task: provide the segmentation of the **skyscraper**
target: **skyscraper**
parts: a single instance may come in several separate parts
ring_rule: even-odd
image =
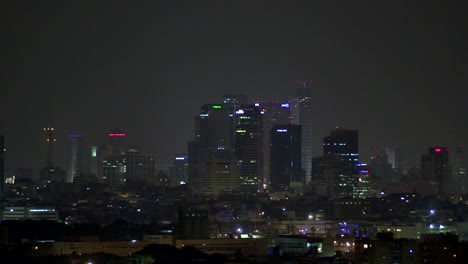
[[[129,180],[137,182],[147,182],[154,181],[156,177],[156,162],[154,156],[150,154],[141,153],[138,148],[128,148],[124,156],[125,166],[126,166],[125,181]]]
[[[456,148],[454,155],[453,166],[453,179],[454,191],[459,194],[464,194],[468,192],[468,147],[461,145]]]
[[[287,125],[291,124],[292,115],[290,110],[290,106],[288,102],[272,101],[258,101],[254,104],[260,106],[264,112],[263,121],[263,148],[264,166],[263,170],[264,176],[263,182],[265,188],[270,180],[270,143],[271,135],[270,131],[274,125]]]
[[[450,180],[449,175],[449,149],[446,147],[430,147],[427,154],[421,155],[421,169],[422,179],[425,181],[436,183],[438,184],[438,191],[439,195],[447,194],[448,188],[448,184]]]
[[[324,168],[324,176],[327,182],[327,192],[330,197],[353,197],[355,192],[358,190],[359,175],[359,171],[357,166],[359,158],[359,135],[358,130],[352,130],[336,128],[330,131],[330,136],[324,138],[323,142]]]
[[[76,135],[69,135],[68,140],[69,138],[69,163],[66,182],[73,182],[75,176],[81,173],[89,173],[90,169],[90,153],[86,137],[82,135],[74,134]]]
[[[45,183],[56,182],[60,182],[64,181],[66,176],[66,172],[62,170],[58,167],[54,166],[54,157],[53,153],[54,145],[56,141],[55,134],[54,136],[55,129],[52,125],[49,119],[49,126],[43,129],[45,133],[47,145],[47,151],[46,160],[47,164],[40,172],[40,179]]]
[[[402,160],[402,154],[401,150],[399,146],[390,146],[385,148],[385,153],[388,159],[388,164],[389,162],[392,166],[392,169],[396,170],[400,169],[401,164]]]
[[[231,151],[223,150],[217,150],[211,158],[205,161],[203,171],[203,194],[206,196],[212,196],[216,197],[224,193],[230,194],[234,192],[239,191],[240,185],[240,170],[236,160],[234,156]]]
[[[343,163],[351,165],[355,165],[359,160],[359,134],[358,130],[352,130],[337,128],[330,130],[330,136],[324,138],[323,145],[324,153],[324,157],[337,156]]]
[[[241,190],[248,192],[256,192],[263,179],[263,139],[262,122],[263,112],[259,106],[251,105],[242,105],[235,111],[235,153],[241,172]]]
[[[298,124],[302,126],[302,166],[305,171],[305,177],[307,185],[311,181],[312,169],[312,144],[313,138],[312,93],[312,82],[309,80],[297,80],[296,83],[297,84],[296,91],[296,96],[290,98],[289,103],[291,108],[292,114],[292,124]]]
[[[274,125],[270,131],[271,136],[270,147],[271,145],[270,154],[270,170],[271,174],[270,181],[271,187],[278,190],[282,189],[286,189],[290,187],[301,187],[303,182],[301,151],[301,142],[302,138],[300,125]]]
[[[174,156],[173,165],[170,169],[170,178],[176,182],[179,183],[183,182],[186,183],[187,181],[188,162],[188,158],[186,154],[177,154],[175,155]]]

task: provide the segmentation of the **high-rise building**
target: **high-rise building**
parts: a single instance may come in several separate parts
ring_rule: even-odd
[[[390,163],[392,167],[392,169],[396,170],[400,169],[402,161],[402,152],[400,148],[400,146],[390,146],[385,148],[385,153],[387,157],[389,165]]]
[[[103,163],[103,182],[109,185],[111,191],[117,193],[121,191],[122,187],[127,181],[138,182],[150,182],[156,180],[156,165],[154,156],[150,154],[144,154],[133,148],[129,148],[124,154],[120,154],[110,155],[104,158]]]
[[[430,147],[427,154],[421,155],[421,172],[422,180],[438,184],[438,191],[439,195],[447,194],[448,188],[448,184],[450,180],[449,176],[449,149],[446,147]]]
[[[108,133],[109,145],[109,149],[110,153],[114,155],[119,153],[121,154],[125,153],[127,149],[126,138],[127,134],[122,130],[118,128],[117,128],[112,131],[112,132]]]
[[[336,197],[341,198],[354,196],[355,191],[358,187],[359,177],[359,171],[357,166],[359,158],[359,135],[358,130],[352,130],[336,128],[331,130],[330,136],[324,138],[323,142],[324,164],[324,176],[327,181],[327,190],[329,197]]]
[[[203,194],[206,196],[216,197],[224,193],[228,194],[232,194],[234,192],[239,191],[240,187],[240,168],[238,165],[236,160],[231,151],[221,150],[216,151],[212,157],[204,162],[203,175]]]
[[[271,136],[270,147],[270,174],[271,172],[270,183],[271,187],[278,190],[298,187],[302,187],[303,182],[301,150],[301,142],[302,138],[300,125],[274,125],[270,131]]]
[[[229,108],[221,104],[206,104],[201,107],[200,122],[199,128],[200,130],[200,144],[203,158],[209,158],[213,152],[219,149],[231,149],[233,140],[232,122],[233,116],[230,116],[231,112]]]
[[[46,160],[47,164],[40,172],[40,177],[41,181],[45,183],[56,182],[60,182],[64,181],[66,176],[66,172],[62,170],[58,167],[54,166],[54,157],[53,153],[54,145],[56,141],[55,134],[54,136],[55,128],[51,124],[49,120],[49,126],[43,129],[45,133],[46,137],[47,147],[47,153]]]
[[[457,147],[455,152],[453,156],[453,190],[458,194],[463,194],[468,193],[468,147],[461,145]]]
[[[188,158],[186,154],[177,154],[175,155],[174,156],[173,165],[170,169],[170,178],[177,183],[186,183],[187,181],[187,176],[189,163],[188,162]]]
[[[188,161],[187,180],[190,187],[194,193],[201,194],[203,190],[203,186],[202,161],[200,147],[200,140],[192,140],[188,142],[187,147]]]
[[[66,182],[72,183],[76,175],[78,175],[81,173],[89,173],[90,169],[89,167],[90,163],[90,154],[86,136],[75,134],[73,135],[69,135],[68,140],[69,138],[69,163]]]
[[[312,82],[309,80],[297,80],[296,83],[297,84],[296,91],[296,96],[290,98],[289,103],[291,108],[292,114],[292,124],[297,124],[302,126],[302,166],[305,171],[305,175],[306,183],[307,184],[311,181],[312,169],[312,152],[313,148],[312,144],[313,140],[313,134],[312,91]]]
[[[324,157],[335,156],[339,157],[340,160],[346,164],[353,165],[357,164],[359,160],[359,134],[358,130],[352,130],[337,128],[331,130],[330,136],[326,137],[323,142],[324,152]]]
[[[235,153],[241,172],[241,190],[247,192],[257,192],[263,180],[263,142],[262,119],[264,113],[259,106],[251,105],[241,105],[235,112]]]
[[[270,131],[274,125],[287,125],[291,124],[292,116],[290,109],[290,106],[288,102],[272,101],[256,101],[255,105],[261,107],[264,112],[263,121],[263,148],[264,166],[263,170],[264,176],[263,182],[265,188],[270,180],[270,143],[271,135]]]

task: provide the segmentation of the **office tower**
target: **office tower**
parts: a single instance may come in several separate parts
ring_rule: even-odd
[[[98,177],[98,154],[97,156],[99,146],[91,146],[91,151],[90,156],[91,154],[90,170],[91,174],[93,174]]]
[[[109,185],[111,192],[119,193],[124,185],[127,181],[147,183],[156,180],[156,164],[154,156],[150,154],[141,153],[139,149],[135,147],[128,147],[124,150],[123,145],[116,154],[111,154],[104,157],[102,162],[103,172],[103,182]]]
[[[86,137],[82,135],[69,135],[68,140],[69,138],[69,163],[66,182],[73,182],[75,176],[81,173],[89,173],[90,169],[89,167],[90,161],[90,154]]]
[[[270,147],[270,174],[271,172],[270,183],[272,188],[278,190],[301,187],[303,182],[301,150],[301,142],[302,138],[300,125],[274,125],[270,131],[271,136]]]
[[[461,145],[457,147],[455,152],[453,156],[453,188],[456,194],[463,194],[468,193],[468,147]]]
[[[114,158],[120,155],[121,156],[125,154],[127,150],[127,146],[126,141],[127,134],[123,130],[116,128],[107,134],[108,140],[107,144],[97,146],[93,146],[91,153],[92,158],[91,161],[97,165],[92,166],[92,171],[96,171],[96,175],[100,182],[107,182],[108,180],[104,174],[104,170],[103,166],[105,163],[104,161],[110,156],[114,156]],[[92,156],[95,155],[95,157]]]
[[[124,155],[109,155],[104,158],[102,162],[103,174],[102,179],[105,184],[108,184],[111,192],[117,193],[121,192],[123,186],[126,180],[126,164]]]
[[[233,129],[234,123],[234,116],[232,113],[231,104],[234,99],[228,100],[229,104],[206,104],[202,106],[200,114],[195,120],[195,137],[194,141],[190,142],[188,148],[189,170],[189,183],[194,193],[199,194],[203,193],[203,174],[204,162],[212,158],[214,153],[218,150],[234,151],[232,147],[234,139]]]
[[[187,176],[189,163],[188,162],[188,158],[186,154],[175,154],[174,157],[173,161],[173,165],[170,169],[170,178],[179,184],[182,183],[186,183],[187,181]]]
[[[373,196],[374,188],[373,180],[370,173],[369,172],[369,168],[367,164],[357,163],[356,166],[358,170],[358,180],[356,188],[353,191],[353,198],[365,199],[370,197]]]
[[[353,197],[354,191],[358,186],[359,172],[356,166],[358,164],[359,154],[359,135],[358,130],[351,130],[336,128],[330,131],[330,136],[324,138],[323,142],[324,168],[324,176],[327,182],[327,192],[330,197]]]
[[[45,183],[56,182],[60,182],[64,181],[66,176],[66,172],[62,170],[58,167],[54,166],[54,161],[53,152],[54,146],[56,139],[54,135],[55,129],[51,124],[49,120],[49,126],[43,129],[45,133],[47,145],[47,151],[46,160],[47,166],[40,170],[40,177],[41,181]]]
[[[392,167],[392,169],[396,170],[400,169],[400,168],[402,161],[402,152],[400,148],[400,146],[390,146],[385,148],[385,153],[387,157],[389,165],[390,163]]]
[[[263,138],[262,123],[263,111],[258,106],[250,105],[241,105],[235,112],[235,153],[241,172],[241,190],[247,192],[257,192],[260,184],[263,180]]]
[[[371,156],[371,160],[369,165],[370,169],[372,175],[380,178],[381,180],[382,186],[385,187],[393,182],[396,182],[397,180],[398,173],[393,168],[392,170],[392,165],[393,164],[389,163],[389,159],[387,156],[387,149],[384,150],[386,151],[379,153],[377,153]]]
[[[213,152],[219,149],[231,149],[233,139],[232,126],[232,122],[233,116],[230,116],[230,108],[220,104],[206,104],[201,107],[199,131],[200,135],[200,144],[203,158],[207,158],[211,156]]]
[[[156,164],[154,156],[150,154],[141,153],[138,148],[128,148],[124,156],[126,171],[125,177],[126,181],[130,180],[140,182],[147,182],[154,181],[156,177]]]
[[[297,124],[302,126],[302,166],[305,171],[306,185],[311,181],[312,165],[312,152],[313,130],[312,95],[312,84],[310,80],[297,80],[296,83],[297,84],[296,91],[296,96],[290,98],[289,103],[291,108],[292,116],[292,124]]]
[[[202,163],[200,147],[200,143],[199,140],[193,140],[188,142],[187,146],[188,162],[188,169],[187,171],[188,183],[190,187],[194,193],[201,194],[203,190],[202,191],[203,186]]]
[[[4,195],[4,191],[5,177],[4,173],[5,169],[5,140],[3,135],[0,135],[0,197],[3,197]]]
[[[243,104],[247,104],[248,102],[248,96],[244,94],[227,94],[223,95],[223,103],[229,105],[239,106]]]
[[[313,158],[312,159],[312,179],[311,184],[309,187],[310,191],[317,196],[325,197],[328,195],[327,190],[327,181],[325,175],[325,165],[326,165],[324,157],[315,157]]]
[[[449,163],[448,165],[449,157],[449,149],[445,147],[430,147],[427,154],[421,155],[421,172],[422,180],[426,181],[430,183],[434,183],[438,184],[438,194],[441,195],[446,194],[448,191],[449,173]]]
[[[205,196],[216,197],[222,194],[231,194],[234,192],[239,191],[240,187],[240,169],[232,152],[225,150],[217,150],[212,157],[204,162],[203,173],[203,193]]]
[[[331,130],[330,136],[324,138],[323,144],[324,150],[324,157],[337,156],[340,160],[346,164],[353,165],[358,164],[359,156],[359,135],[358,130],[352,130],[337,128]]]
[[[125,153],[127,149],[126,138],[127,134],[121,129],[117,128],[109,133],[108,132],[109,147],[109,151],[113,154],[121,154]]]
[[[287,125],[291,124],[292,116],[290,109],[290,106],[288,102],[270,101],[256,101],[255,105],[261,107],[264,113],[263,120],[263,148],[264,166],[263,170],[264,176],[264,189],[270,180],[270,143],[271,135],[270,131],[274,125]]]

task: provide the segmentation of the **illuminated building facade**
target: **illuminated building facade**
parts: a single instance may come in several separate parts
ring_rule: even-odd
[[[60,182],[65,181],[66,172],[62,170],[58,167],[54,166],[54,157],[53,152],[54,146],[56,139],[54,135],[55,129],[52,125],[47,126],[49,127],[43,129],[45,133],[46,137],[47,147],[47,153],[46,160],[47,164],[40,172],[40,177],[41,181],[45,183],[56,182]]]
[[[389,165],[390,163],[392,167],[392,169],[396,170],[400,169],[403,157],[403,156],[400,146],[390,146],[385,148],[385,153],[387,157]]]
[[[205,196],[216,197],[222,194],[231,194],[240,190],[240,169],[238,165],[236,160],[230,151],[220,150],[215,153],[212,158],[205,161],[203,171],[203,193]]]
[[[453,174],[454,186],[453,190],[459,194],[463,194],[468,192],[468,147],[461,145],[456,148],[453,159]]]
[[[235,129],[235,154],[241,171],[240,175],[241,179],[241,190],[247,192],[257,192],[263,180],[263,134],[262,125],[263,111],[259,106],[251,105],[243,105],[236,110],[235,115],[236,124]]]
[[[69,138],[69,163],[66,182],[72,183],[76,175],[78,175],[81,173],[89,173],[90,155],[89,149],[87,143],[87,138],[82,135],[69,135],[68,140]]]
[[[108,184],[111,191],[117,193],[121,191],[122,187],[127,181],[142,182],[149,182],[156,179],[156,164],[154,156],[148,154],[144,154],[135,149],[129,148],[124,154],[110,155],[103,160],[103,179],[104,183]]]
[[[289,103],[291,108],[292,116],[292,124],[302,125],[302,166],[305,171],[306,184],[310,183],[311,179],[312,171],[312,163],[313,133],[312,90],[312,82],[309,80],[296,80],[296,96],[290,98]]]
[[[427,154],[421,155],[421,170],[422,180],[439,184],[438,185],[438,193],[441,195],[447,193],[448,189],[448,184],[450,179],[449,168],[449,149],[446,147],[430,147]]]
[[[324,138],[323,143],[323,149],[325,164],[326,164],[324,173],[327,181],[328,196],[340,198],[349,197],[353,197],[358,188],[359,178],[359,171],[357,166],[359,157],[359,135],[358,130],[352,130],[336,128],[331,130],[330,136]]]
[[[274,125],[270,131],[271,136],[270,147],[271,147],[270,154],[270,173],[271,171],[270,183],[271,187],[276,190],[287,189],[291,187],[302,187],[303,181],[301,151],[301,142],[302,138],[300,125]]]
[[[262,120],[263,128],[263,150],[264,164],[263,168],[264,180],[264,188],[270,181],[270,145],[271,135],[270,131],[274,125],[287,125],[291,124],[292,116],[290,109],[290,106],[288,102],[270,101],[258,101],[255,103],[261,107],[264,112],[263,121]]]
[[[173,165],[170,169],[170,178],[179,184],[183,183],[182,184],[187,182],[188,164],[188,158],[186,154],[176,154],[174,157],[173,161]]]
[[[359,159],[359,134],[358,130],[352,130],[337,128],[331,130],[330,136],[324,138],[323,145],[324,153],[324,157],[336,156],[345,164],[354,165],[358,163]]]
[[[156,164],[154,156],[150,154],[140,153],[139,149],[133,148],[129,148],[125,155],[125,159],[126,173],[125,177],[127,181],[128,180],[143,182],[147,182],[155,180],[156,176]]]

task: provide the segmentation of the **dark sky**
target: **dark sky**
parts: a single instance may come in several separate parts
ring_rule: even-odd
[[[1,63],[0,128],[6,136],[8,167],[32,167],[36,170],[46,162],[42,128],[47,125],[48,112],[52,111],[58,139],[56,160],[61,167],[66,166],[67,134],[78,133],[87,135],[91,143],[106,143],[105,133],[116,127],[125,128],[130,143],[144,146],[145,150],[155,154],[159,163],[168,164],[173,153],[185,151],[186,143],[193,135],[193,119],[202,104],[219,102],[224,93],[245,93],[256,98],[294,95],[295,79],[310,79],[314,82],[315,155],[321,154],[321,141],[335,125],[360,130],[362,161],[369,157],[371,147],[400,144],[406,152],[406,160],[416,164],[420,154],[432,145],[454,146],[468,142],[467,82],[468,78],[467,1],[182,1],[12,1],[1,4]]]

